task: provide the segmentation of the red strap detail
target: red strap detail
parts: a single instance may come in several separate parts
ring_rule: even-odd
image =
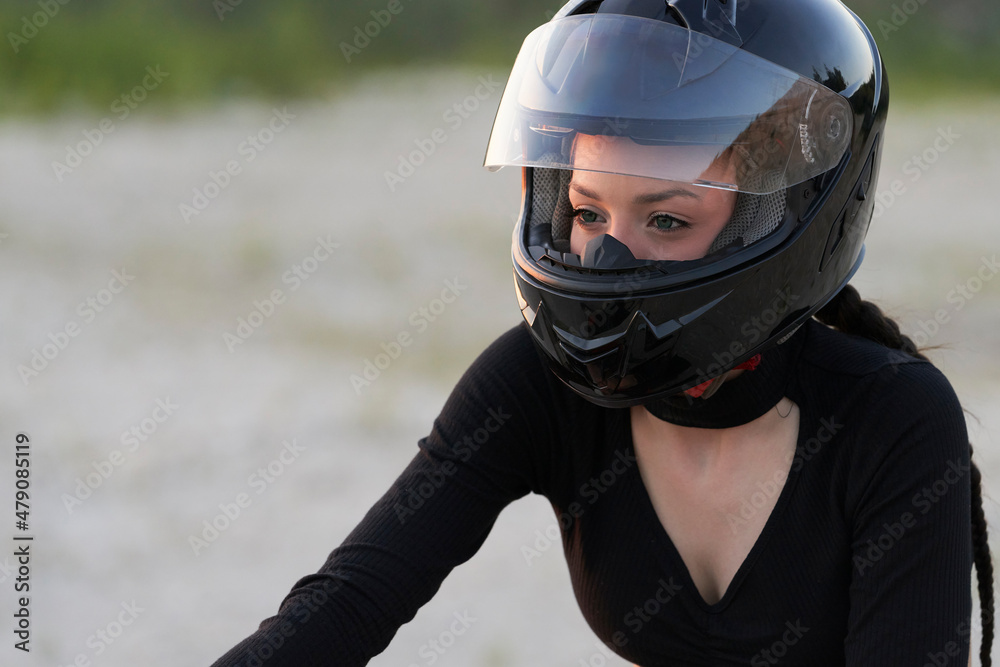
[[[700,397],[717,378],[716,377],[686,390],[685,393],[695,398]],[[757,354],[737,366],[733,369],[754,370],[758,367],[761,361],[761,355]]]
[[[737,369],[741,369],[752,370],[756,369],[759,365],[761,361],[761,355],[757,354],[752,357],[751,358],[735,367]]]
[[[714,380],[714,378],[705,382],[685,390],[685,393],[692,397],[697,398],[701,396],[704,393]]]

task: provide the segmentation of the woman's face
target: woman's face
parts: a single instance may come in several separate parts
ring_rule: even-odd
[[[637,162],[672,160],[681,164],[702,158],[701,148],[639,145],[624,137],[608,137],[580,134],[574,142],[573,155],[575,170],[569,185],[569,198],[573,213],[570,247],[573,253],[582,255],[588,241],[606,233],[626,245],[637,259],[666,260],[689,260],[703,257],[732,215],[737,194],[730,190],[693,186],[687,183],[582,170],[591,167],[615,171],[618,165],[634,168]],[[706,171],[692,176],[709,181],[732,182],[731,168],[714,163]]]

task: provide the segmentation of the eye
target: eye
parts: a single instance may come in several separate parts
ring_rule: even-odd
[[[573,210],[571,214],[575,222],[586,224],[591,224],[603,221],[601,217],[598,213],[588,209],[579,208],[574,210]]]
[[[666,231],[676,231],[690,227],[689,223],[685,221],[668,214],[662,213],[651,216],[651,223],[657,230]]]

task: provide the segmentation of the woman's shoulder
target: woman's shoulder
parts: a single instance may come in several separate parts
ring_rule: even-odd
[[[905,366],[917,365],[914,369],[919,373],[926,370],[937,371],[930,363],[913,356],[901,350],[890,348],[867,338],[839,331],[814,320],[809,320],[804,326],[806,330],[806,337],[800,361],[822,370],[844,375],[859,377],[868,376],[886,370],[897,370]]]
[[[457,383],[435,421],[432,433],[422,441],[422,447],[444,457],[455,456],[455,448],[459,446],[460,454],[476,454],[469,464],[489,471],[490,476],[506,470],[526,480],[524,487],[550,497],[561,497],[567,488],[572,488],[574,466],[570,459],[581,456],[586,449],[570,447],[567,443],[578,444],[596,436],[603,409],[588,403],[559,381],[524,326],[520,324],[503,333],[476,358]]]
[[[484,349],[468,369],[460,383],[472,382],[478,384],[501,385],[500,388],[523,396],[526,392],[532,394],[544,394],[546,402],[554,401],[566,409],[579,410],[594,406],[575,393],[552,372],[548,359],[535,343],[526,325],[522,322],[503,333]]]
[[[507,388],[514,390],[520,389],[523,384],[538,386],[549,383],[550,372],[544,359],[532,340],[530,334],[523,323],[510,328],[499,336],[481,352],[464,374],[460,384],[475,383],[484,383],[494,384],[500,381]]]
[[[480,355],[480,359],[488,359],[495,356],[531,363],[535,362],[542,363],[542,358],[533,342],[525,324],[521,322],[498,336]]]
[[[965,430],[964,415],[958,397],[947,377],[930,362],[859,336],[844,333],[810,320],[799,364],[799,384],[803,392],[812,402],[836,407],[841,413],[882,432],[912,429],[917,424],[956,432]]]
[[[896,395],[914,399],[923,394],[936,402],[951,398],[957,404],[953,389],[947,377],[931,362],[860,336],[844,333],[811,319],[807,324],[806,338],[799,364],[827,383],[842,382],[852,386],[867,387],[871,390],[884,391],[891,388]]]
[[[471,401],[480,405],[515,405],[522,419],[535,426],[542,422],[550,423],[556,431],[556,425],[568,418],[577,416],[592,406],[561,382],[550,369],[547,361],[532,339],[525,325],[519,324],[503,333],[484,349],[468,368],[456,385],[452,398],[461,398],[463,402]]]

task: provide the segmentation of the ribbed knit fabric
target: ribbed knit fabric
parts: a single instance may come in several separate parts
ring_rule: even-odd
[[[410,465],[318,572],[299,581],[274,617],[218,661],[216,666],[361,666],[386,647],[399,626],[411,619],[453,567],[474,556],[504,505],[532,491],[547,496],[559,518],[573,586],[582,612],[598,636],[615,652],[642,667],[756,665],[919,667],[926,664],[965,665],[968,659],[971,603],[969,453],[963,414],[949,383],[932,365],[811,322],[802,327],[803,347],[786,395],[800,406],[799,440],[786,483],[759,491],[780,494],[765,527],[722,598],[715,605],[704,602],[654,511],[635,462],[628,410],[599,409],[573,394],[548,371],[523,327],[510,330],[482,354],[459,382]],[[756,512],[752,495],[740,512]]]

